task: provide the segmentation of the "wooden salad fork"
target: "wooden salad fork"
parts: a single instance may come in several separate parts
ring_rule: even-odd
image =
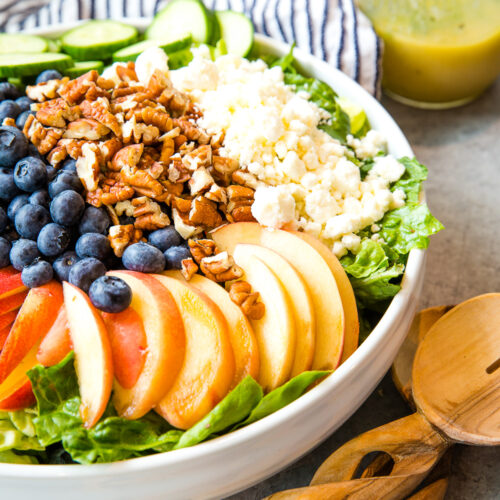
[[[384,499],[393,500],[407,498],[428,474],[452,443],[493,446],[500,445],[500,293],[492,293],[470,299],[449,310],[445,308],[425,317],[429,330],[423,324],[420,337],[411,372],[411,394],[408,389],[409,373],[404,374],[396,361],[394,369],[397,373],[404,393],[413,398],[417,410],[414,414],[369,431],[351,440],[336,451],[320,466],[308,487],[279,492],[268,497],[273,500],[291,500]],[[442,497],[446,488],[446,480],[434,482],[414,495],[412,500],[434,499]],[[358,479],[354,479],[364,457],[371,452],[382,452]],[[380,471],[391,461],[395,463],[388,475],[380,475]]]

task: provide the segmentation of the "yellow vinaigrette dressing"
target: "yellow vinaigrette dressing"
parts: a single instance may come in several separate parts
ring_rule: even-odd
[[[500,72],[500,0],[358,0],[359,7],[372,21],[377,32],[384,42],[383,71],[383,88],[392,96],[409,104],[425,107],[450,107],[470,101],[488,87]]]

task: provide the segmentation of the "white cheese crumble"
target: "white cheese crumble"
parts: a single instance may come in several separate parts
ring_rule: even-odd
[[[375,156],[386,150],[386,141],[381,133],[371,130],[362,140],[349,136],[347,142],[359,159],[374,158],[374,167],[362,181],[359,167],[348,158],[348,149],[317,127],[330,116],[326,112],[308,100],[310,96],[304,92],[296,93],[284,83],[284,75],[280,67],[268,68],[262,60],[251,61],[234,55],[221,56],[212,62],[207,52],[198,51],[188,66],[169,73],[175,88],[188,94],[204,113],[197,123],[211,134],[225,131],[225,139],[219,154],[238,160],[240,164],[266,185],[257,187],[252,213],[260,224],[274,228],[291,227],[300,228],[320,238],[340,257],[350,250],[356,253],[361,240],[355,233],[378,222],[388,210],[404,205],[404,192],[400,190],[391,193],[390,184],[398,180],[404,172],[404,168],[393,156]]]
[[[168,57],[164,50],[158,47],[150,47],[141,53],[137,58],[135,62],[135,69],[138,80],[142,85],[147,86],[151,77],[156,69],[166,75],[168,74]]]

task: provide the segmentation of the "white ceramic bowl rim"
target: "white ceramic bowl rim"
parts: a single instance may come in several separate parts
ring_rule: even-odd
[[[314,388],[282,409],[248,426],[212,440],[201,443],[192,447],[113,463],[86,465],[34,465],[0,464],[0,477],[5,477],[25,479],[32,478],[48,479],[92,476],[125,475],[134,472],[166,467],[174,463],[185,462],[205,456],[205,460],[210,460],[210,456],[224,449],[237,448],[244,450],[245,444],[256,438],[260,433],[281,427],[290,416],[298,414],[304,408],[323,398],[344,379],[366,364],[374,347],[382,340],[390,328],[395,328],[401,319],[401,313],[413,298],[413,292],[424,264],[424,250],[412,250],[409,255],[401,289],[391,302],[387,310],[370,335],[346,362],[341,365],[334,373]],[[414,156],[410,146],[398,126],[379,102],[346,75],[310,54],[295,48],[294,54],[301,66],[321,68],[331,73],[340,87],[349,87],[356,96],[357,102],[366,110],[382,116],[391,127],[389,142],[397,142],[400,156]],[[261,35],[255,35],[256,44],[267,52],[285,54],[290,50],[290,46]],[[30,30],[28,33],[55,36],[79,23],[73,23]],[[148,25],[149,19],[128,19],[122,20],[144,30]]]

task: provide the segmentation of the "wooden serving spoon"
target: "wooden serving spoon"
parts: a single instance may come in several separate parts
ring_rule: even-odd
[[[484,445],[500,445],[500,293],[479,296],[464,302],[442,316],[430,329],[417,348],[412,373],[412,391],[417,413],[367,432],[350,441],[333,453],[320,467],[313,478],[309,487],[281,492],[270,496],[274,500],[293,500],[381,499],[394,500],[404,498],[421,482],[453,442]],[[384,452],[392,458],[394,465],[388,476],[354,478],[362,460],[370,452]]]

